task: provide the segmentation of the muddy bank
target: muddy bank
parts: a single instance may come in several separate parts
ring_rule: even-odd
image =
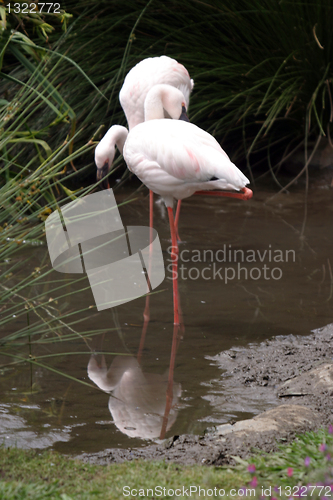
[[[333,420],[333,325],[329,325],[306,337],[292,336],[278,337],[259,344],[252,344],[245,348],[230,349],[212,358],[224,371],[223,376],[224,382],[234,388],[236,393],[252,391],[253,397],[276,398],[276,407],[257,416],[252,419],[226,424],[209,429],[204,436],[195,436],[191,435],[175,436],[160,443],[136,449],[108,449],[102,452],[93,454],[83,454],[77,457],[86,462],[104,464],[120,462],[136,459],[164,460],[187,464],[196,463],[217,465],[232,463],[232,455],[245,457],[251,452],[251,448],[256,447],[268,452],[277,449],[277,443],[291,441],[296,434],[329,425]]]

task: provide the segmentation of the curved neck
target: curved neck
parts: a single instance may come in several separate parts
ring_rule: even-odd
[[[182,92],[177,88],[171,85],[165,84],[159,84],[152,87],[147,94],[144,105],[145,121],[156,119],[164,119],[164,111],[173,119],[179,119],[182,113],[182,107],[185,106],[185,98]]]
[[[121,154],[123,153],[124,144],[125,144],[128,134],[128,130],[124,127],[119,125],[113,125],[109,130],[105,136],[105,140],[109,145],[111,147],[115,145],[116,145]]]
[[[156,119],[164,119],[164,110],[163,103],[165,95],[165,90],[164,85],[155,85],[147,94],[144,105],[144,109],[145,121]]]

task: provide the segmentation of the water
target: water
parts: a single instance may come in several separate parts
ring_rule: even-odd
[[[183,203],[179,231],[181,239],[179,288],[184,328],[179,334],[173,377],[173,387],[168,391],[173,403],[166,426],[166,436],[183,433],[199,433],[212,424],[247,418],[274,405],[274,399],[257,398],[236,392],[221,375],[221,368],[210,358],[224,350],[262,341],[276,335],[308,335],[310,331],[332,322],[332,215],[333,208],[331,191],[319,186],[310,190],[306,206],[303,187],[288,195],[279,195],[268,201],[275,191],[259,190],[250,202],[204,197],[192,197]],[[156,439],[160,437],[166,401],[173,334],[172,274],[167,269],[167,277],[150,299],[150,319],[140,363],[136,360],[142,332],[145,297],[99,313],[94,307],[83,313],[75,313],[95,304],[86,279],[75,285],[69,283],[70,276],[53,273],[42,284],[31,286],[30,299],[43,291],[51,299],[57,297],[54,280],[68,280],[65,297],[56,303],[48,303],[48,310],[43,312],[44,317],[72,312],[53,332],[44,330],[43,337],[31,345],[31,355],[38,364],[31,366],[27,363],[7,366],[1,370],[0,441],[24,447],[52,448],[65,453],[94,452],[111,447],[132,447],[144,445],[148,437]],[[140,193],[135,201],[119,207],[124,225],[148,225],[148,199]],[[155,225],[161,240],[166,265],[170,264],[168,223],[161,203],[155,205]],[[34,249],[31,262],[12,278],[12,284],[48,259],[46,247]],[[1,337],[25,327],[28,319],[24,315],[16,318],[0,331]],[[30,354],[27,341],[23,345],[12,346],[6,353],[25,357]],[[119,191],[116,196],[119,205],[130,193]],[[14,359],[3,355],[0,359],[1,366],[10,363]],[[83,320],[71,326],[81,337],[66,327],[65,322]],[[38,319],[30,313],[29,319],[32,329]],[[113,390],[112,397],[96,385]],[[86,337],[86,332],[97,329],[100,333]],[[91,354],[102,349],[106,356]],[[71,335],[67,341],[57,341],[65,335]],[[78,384],[75,377],[89,385]],[[86,286],[85,292],[74,293]]]

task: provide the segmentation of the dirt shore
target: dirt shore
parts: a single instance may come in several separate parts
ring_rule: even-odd
[[[231,349],[223,352],[213,359],[225,370],[223,378],[228,380],[233,387],[246,391],[250,388],[254,395],[262,397],[276,395],[276,407],[249,420],[219,426],[208,430],[204,436],[185,435],[172,437],[159,444],[151,444],[143,448],[131,449],[109,449],[93,454],[83,454],[77,457],[86,462],[103,464],[119,462],[136,459],[163,460],[186,464],[195,463],[217,465],[232,463],[232,455],[246,457],[254,446],[268,452],[276,450],[278,443],[292,441],[296,434],[326,426],[333,422],[333,323],[306,337],[289,335],[272,339],[259,344],[253,344],[245,348]]]

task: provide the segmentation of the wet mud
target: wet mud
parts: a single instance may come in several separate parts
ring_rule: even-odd
[[[224,371],[222,377],[227,384],[236,391],[252,391],[253,397],[270,398],[275,395],[276,407],[248,420],[209,428],[203,436],[187,435],[174,436],[164,441],[139,448],[117,449],[108,449],[98,453],[80,455],[78,458],[86,462],[104,464],[114,463],[137,459],[163,460],[186,464],[195,464],[219,465],[233,463],[232,456],[247,457],[255,447],[267,452],[277,450],[278,444],[292,441],[297,434],[327,426],[333,421],[333,325],[329,325],[308,336],[281,336],[259,343],[252,343],[248,347],[229,349],[212,358]]]

